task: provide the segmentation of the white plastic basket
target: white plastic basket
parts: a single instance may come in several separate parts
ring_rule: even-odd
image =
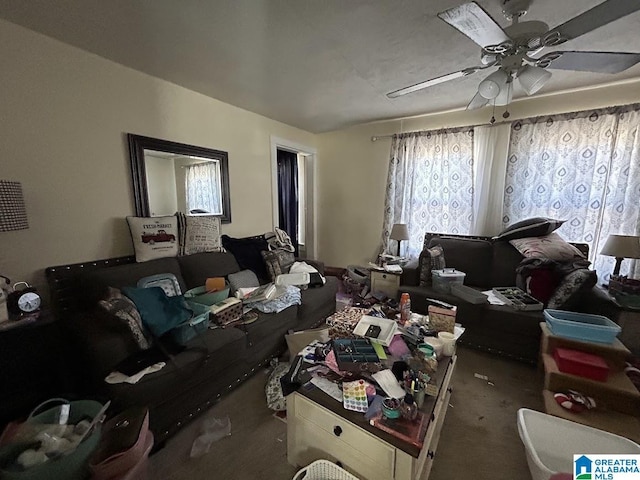
[[[314,462],[297,472],[293,479],[294,480],[359,480],[359,479],[337,465],[327,460],[321,460],[314,461]]]

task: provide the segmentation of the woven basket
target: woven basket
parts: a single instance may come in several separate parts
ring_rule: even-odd
[[[359,479],[337,465],[327,460],[318,460],[297,472],[293,479],[294,480],[359,480]]]

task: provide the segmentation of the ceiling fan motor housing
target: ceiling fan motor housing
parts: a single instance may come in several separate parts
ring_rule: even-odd
[[[531,4],[531,0],[502,0],[502,5],[503,9],[502,12],[507,19],[517,21],[518,18],[526,14]]]

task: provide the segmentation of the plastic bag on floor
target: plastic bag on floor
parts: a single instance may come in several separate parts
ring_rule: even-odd
[[[192,458],[198,457],[208,453],[213,442],[217,441],[226,436],[231,436],[231,423],[229,417],[218,418],[212,417],[205,418],[200,429],[200,434],[194,441],[191,449],[190,456]]]

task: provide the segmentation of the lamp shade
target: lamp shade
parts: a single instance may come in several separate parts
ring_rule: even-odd
[[[600,253],[600,254],[620,258],[640,258],[640,237],[636,236],[616,235],[609,235]]]
[[[408,229],[406,224],[394,224],[391,231],[390,235],[390,239],[398,241],[407,240],[409,239],[409,234]]]
[[[0,232],[19,230],[28,228],[28,224],[21,184],[18,182],[0,180]]]
[[[527,94],[527,95],[531,95],[535,93],[546,84],[546,83],[552,76],[550,72],[543,68],[534,66],[527,65],[519,72],[518,79],[520,84]]]
[[[498,69],[479,83],[478,91],[482,97],[490,100],[496,98],[507,84],[508,76],[504,70]]]

